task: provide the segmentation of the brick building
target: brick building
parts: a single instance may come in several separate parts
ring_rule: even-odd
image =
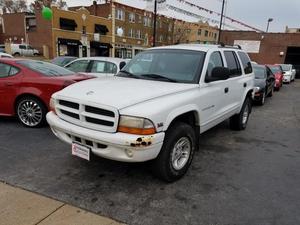
[[[119,57],[131,58],[139,52],[152,46],[153,40],[153,13],[148,11],[136,8],[111,1],[108,1],[103,4],[98,4],[94,1],[92,5],[85,8],[93,15],[112,19],[112,28],[114,31],[112,34],[112,41],[113,49],[112,56]],[[174,20],[158,14],[157,19],[157,25],[156,46],[169,45],[173,43],[173,28]],[[79,7],[70,7],[69,10],[78,10]]]
[[[175,20],[174,25],[174,32],[173,37],[174,43],[189,43],[214,44],[217,42],[218,38],[218,27],[215,27],[211,26],[207,23],[200,22],[198,23],[191,23],[179,20]]]
[[[53,13],[53,17],[51,21],[48,21],[42,18],[41,9],[35,9],[35,13],[12,13],[3,15],[1,40],[12,43],[27,43],[31,45],[42,53],[48,58],[52,58],[56,56],[67,55],[82,57],[83,56],[110,56],[112,50],[111,39],[112,35],[111,20],[106,18],[98,17],[91,15],[89,11],[84,8],[80,8],[75,11],[71,11],[61,10],[56,7],[52,7]]]
[[[236,44],[240,44],[249,54],[252,60],[258,63],[263,64],[279,64],[284,63],[296,65],[300,65],[300,33],[260,33],[249,31],[222,31],[221,38],[221,42],[230,45]]]

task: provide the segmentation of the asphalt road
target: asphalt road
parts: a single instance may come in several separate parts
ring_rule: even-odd
[[[229,130],[227,121],[201,136],[201,151],[197,152],[188,174],[178,182],[171,184],[164,183],[152,176],[147,163],[137,164],[120,163],[98,158],[90,163],[72,156],[70,146],[64,144],[54,137],[48,128],[38,129],[27,129],[23,127],[14,119],[0,118],[0,180],[19,187],[51,197],[118,220],[130,224],[155,224],[240,225],[300,225],[300,80],[289,85],[285,85],[281,91],[275,93],[272,99],[267,99],[265,106],[254,108],[246,131],[238,132]]]

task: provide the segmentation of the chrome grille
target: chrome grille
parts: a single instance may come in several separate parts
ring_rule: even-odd
[[[96,130],[108,132],[116,132],[119,118],[117,109],[108,106],[104,106],[92,103],[84,104],[80,102],[77,102],[64,99],[56,100],[55,105],[58,116],[64,120],[80,126]]]

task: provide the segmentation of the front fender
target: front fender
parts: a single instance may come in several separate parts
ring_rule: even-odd
[[[175,109],[168,114],[163,130],[166,131],[169,127],[172,122],[176,118],[179,116],[189,112],[193,112],[195,113],[196,123],[198,126],[200,123],[200,115],[199,113],[200,111],[197,105],[193,104],[189,104]]]

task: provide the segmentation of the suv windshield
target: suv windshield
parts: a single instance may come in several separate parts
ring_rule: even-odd
[[[171,82],[194,83],[198,83],[205,56],[205,52],[188,50],[155,49],[157,50],[150,50],[140,53],[126,65],[122,71],[117,76],[123,76],[141,79],[147,79],[163,81]]]
[[[20,60],[22,61],[18,61],[17,63],[26,67],[32,70],[40,73],[47,76],[63,76],[70,75],[74,74],[74,72],[53,64],[45,62],[32,60]]]

